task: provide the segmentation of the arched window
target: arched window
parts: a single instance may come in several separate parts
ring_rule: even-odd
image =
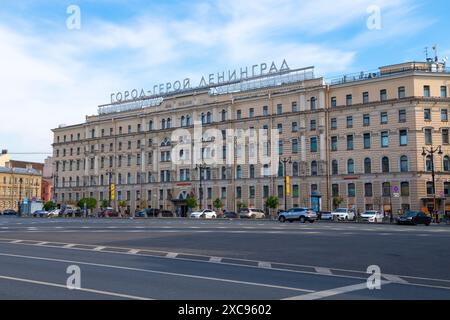
[[[409,170],[409,164],[408,157],[406,156],[401,156],[400,161],[400,171],[403,172],[408,172]]]
[[[201,120],[202,124],[205,124],[206,122],[206,117],[204,113],[202,113],[201,116]]]
[[[238,179],[242,179],[242,168],[239,164],[239,166],[237,166],[236,173],[236,178]]]
[[[191,119],[190,115],[187,115],[186,118],[186,126],[189,126],[187,127],[191,126]]]
[[[348,174],[354,174],[355,172],[354,161],[353,159],[349,159],[347,163],[347,170]]]
[[[427,171],[431,172],[432,170],[432,161],[431,156],[427,156],[426,159],[426,171]]]
[[[295,177],[299,176],[299,166],[298,162],[293,162],[292,168],[293,172],[293,176],[297,176]]]
[[[389,158],[387,157],[383,157],[382,160],[382,172],[385,173],[389,173],[390,171],[390,165]]]
[[[337,160],[333,160],[332,163],[332,175],[338,175],[339,173],[338,161]]]
[[[250,178],[253,179],[255,178],[255,167],[254,165],[250,165],[250,171],[249,169],[250,173]]]
[[[311,166],[311,175],[313,176],[317,176],[318,174],[318,166],[317,161],[312,161]]]
[[[445,156],[443,159],[443,170],[447,172],[449,172],[450,170],[450,158],[449,156]]]
[[[169,117],[167,120],[167,128],[170,129],[171,127],[171,120]]]
[[[371,160],[370,158],[366,158],[364,161],[364,170],[365,174],[371,174],[372,172]]]
[[[166,129],[166,121],[164,118],[161,122],[161,129]]]
[[[227,112],[226,110],[222,110],[221,115],[221,117],[222,121],[226,121],[227,119]]]

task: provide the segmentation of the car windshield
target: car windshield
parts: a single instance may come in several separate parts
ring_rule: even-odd
[[[409,213],[405,213],[404,216],[409,217],[414,217],[420,214],[417,212],[407,212]]]
[[[378,213],[375,211],[368,211],[364,213],[367,215],[375,215]]]
[[[334,212],[340,213],[344,213],[348,210],[344,209],[336,209],[336,211]]]

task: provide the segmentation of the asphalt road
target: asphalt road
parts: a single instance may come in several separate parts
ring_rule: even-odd
[[[0,299],[111,299],[206,300],[355,299],[450,299],[450,225],[417,226],[375,225],[346,223],[284,224],[266,221],[218,220],[213,221],[171,220],[87,220],[65,219],[21,219],[13,217],[0,217]],[[381,290],[368,290],[367,283],[369,266],[379,266],[382,275]],[[69,290],[66,285],[70,275],[66,269],[76,265],[80,270],[81,289]]]

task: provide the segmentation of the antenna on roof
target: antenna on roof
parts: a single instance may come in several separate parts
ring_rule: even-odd
[[[432,48],[435,54],[435,58],[434,60],[435,62],[439,62],[438,53],[438,45],[434,45],[433,48]]]

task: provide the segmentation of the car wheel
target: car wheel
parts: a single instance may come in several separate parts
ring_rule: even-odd
[[[427,223],[424,225],[429,226],[430,226],[430,223]]]
[[[301,223],[305,223],[306,221],[305,217],[303,215],[301,218],[300,216],[300,221]]]
[[[315,222],[314,220],[311,220],[309,221],[311,224]]]
[[[256,219],[256,215],[254,214],[252,214],[251,217],[251,219]]]
[[[345,219],[346,223],[349,219],[348,216],[346,216]]]
[[[286,218],[284,216],[280,216],[282,217],[279,217],[279,221],[282,223],[285,223],[286,222]]]

